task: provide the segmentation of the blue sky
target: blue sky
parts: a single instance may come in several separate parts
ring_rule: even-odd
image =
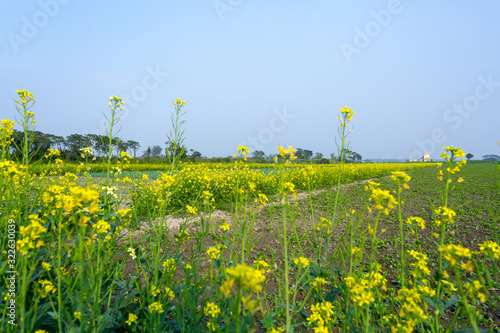
[[[141,142],[142,150],[153,145],[164,145],[175,98],[186,100],[185,145],[207,156],[228,156],[236,152],[236,146],[242,144],[275,154],[277,144],[313,150],[328,155],[334,151],[338,111],[346,105],[356,112],[352,122],[354,130],[349,137],[351,148],[365,158],[419,158],[424,151],[437,160],[443,146],[453,145],[480,157],[486,154],[500,154],[500,46],[498,38],[500,34],[500,2],[496,1],[289,1],[229,0],[177,1],[78,1],[72,0],[0,1],[0,117],[12,119],[16,113],[13,100],[17,89],[25,89],[35,94],[37,130],[58,135],[104,133],[103,112],[108,113],[107,103],[111,95],[121,96],[127,105],[118,137]]]

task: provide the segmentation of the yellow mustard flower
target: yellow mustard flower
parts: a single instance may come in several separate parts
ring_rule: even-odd
[[[134,324],[135,323],[137,323],[138,316],[132,313],[129,313],[129,316],[127,321],[125,321],[126,324],[130,326]]]

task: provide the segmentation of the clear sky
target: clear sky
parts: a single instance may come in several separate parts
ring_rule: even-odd
[[[236,152],[236,146],[242,144],[275,154],[277,144],[313,150],[328,156],[334,151],[338,111],[345,105],[357,112],[352,121],[354,130],[349,137],[351,148],[365,158],[420,158],[425,151],[437,160],[443,146],[453,145],[480,158],[486,154],[500,154],[500,22],[500,2],[496,0],[472,1],[396,1],[275,1],[251,0],[131,1],[64,0],[12,1],[0,0],[0,118],[13,118],[16,113],[13,100],[20,89],[32,91],[37,102],[35,109],[38,130],[58,135],[103,133],[103,112],[108,113],[107,103],[111,95],[122,97],[127,105],[118,136],[126,140],[139,141],[143,149],[153,145],[164,145],[175,98],[186,100],[185,145],[207,156],[228,156]]]

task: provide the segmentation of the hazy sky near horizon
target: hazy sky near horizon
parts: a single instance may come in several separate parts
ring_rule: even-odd
[[[62,136],[91,133],[104,134],[104,113],[109,114],[107,104],[111,95],[123,97],[126,107],[118,137],[139,142],[144,150],[149,146],[165,145],[174,99],[186,100],[185,146],[208,156],[231,156],[240,144],[269,153],[277,153],[277,145],[298,147],[329,155],[334,149],[339,108],[347,106],[355,111],[352,123],[354,130],[349,136],[351,148],[365,158],[420,158],[424,151],[437,160],[443,146],[453,145],[480,158],[486,154],[500,154],[500,22],[500,2],[496,0],[474,1],[277,1],[248,0],[136,1],[78,1],[64,0],[10,1],[0,0],[0,118],[12,119],[16,114],[14,102],[16,90],[27,90],[35,94],[37,130]]]

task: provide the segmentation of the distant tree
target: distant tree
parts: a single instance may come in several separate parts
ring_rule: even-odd
[[[104,135],[99,135],[94,145],[94,148],[98,156],[103,156],[107,154],[109,147],[109,137],[108,137]]]
[[[128,139],[127,144],[128,149],[133,151],[133,155],[135,159],[136,156],[136,153],[138,149],[140,149],[141,146],[140,146],[139,142],[131,140],[129,140]]]
[[[118,137],[113,137],[112,142],[112,144],[114,148],[116,151],[116,156],[119,156],[122,151],[127,151],[128,149],[127,143],[120,138]]]
[[[483,158],[483,160],[488,161],[500,161],[500,156],[496,155],[484,155]]]
[[[301,148],[297,148],[295,154],[295,156],[299,159],[303,159],[305,158],[304,154],[304,150]]]
[[[353,162],[360,161],[362,160],[362,156],[359,154],[355,152],[351,151],[350,151],[348,156],[348,160]]]
[[[29,131],[28,136],[28,153],[31,159],[40,159],[53,144],[52,140],[51,135],[38,131]],[[13,141],[11,149],[14,156],[18,157],[22,156],[22,148],[24,144],[25,137],[23,132],[15,130],[11,137]]]
[[[127,152],[128,148],[129,149],[128,145],[128,141],[125,141],[121,140],[117,142],[117,152],[118,152],[117,156],[119,156],[121,152]]]
[[[195,150],[191,149],[190,150],[191,154],[190,157],[196,159],[201,158],[202,154],[199,152]]]
[[[254,154],[252,154],[254,158],[263,158],[265,157],[265,153],[264,152],[260,150],[257,150],[252,153]]]
[[[152,157],[156,157],[161,155],[162,149],[160,146],[156,145],[152,147],[151,153]]]
[[[90,143],[89,139],[82,135],[78,134],[72,134],[68,136],[67,136],[65,141],[66,147],[70,155],[76,156],[79,155],[80,151],[79,150],[84,147],[88,147],[91,146],[91,141]]]
[[[147,159],[149,159],[151,155],[151,147],[148,147],[144,152],[142,156],[146,158]]]
[[[303,154],[305,159],[309,160],[313,155],[313,151],[309,150],[304,150]]]
[[[59,150],[59,151],[63,151],[65,146],[65,139],[63,136],[59,136],[51,134],[46,134],[50,139],[52,143],[52,147]]]
[[[318,152],[314,155],[314,159],[321,159],[323,158],[323,154],[319,152]]]
[[[98,150],[96,148],[96,144],[97,146],[99,139],[100,141],[100,136],[96,134],[88,134],[84,136],[86,137],[85,138],[90,144],[89,146],[93,148],[94,150]]]
[[[468,159],[466,160],[469,161],[473,158],[474,155],[470,153],[469,153],[464,156]]]

